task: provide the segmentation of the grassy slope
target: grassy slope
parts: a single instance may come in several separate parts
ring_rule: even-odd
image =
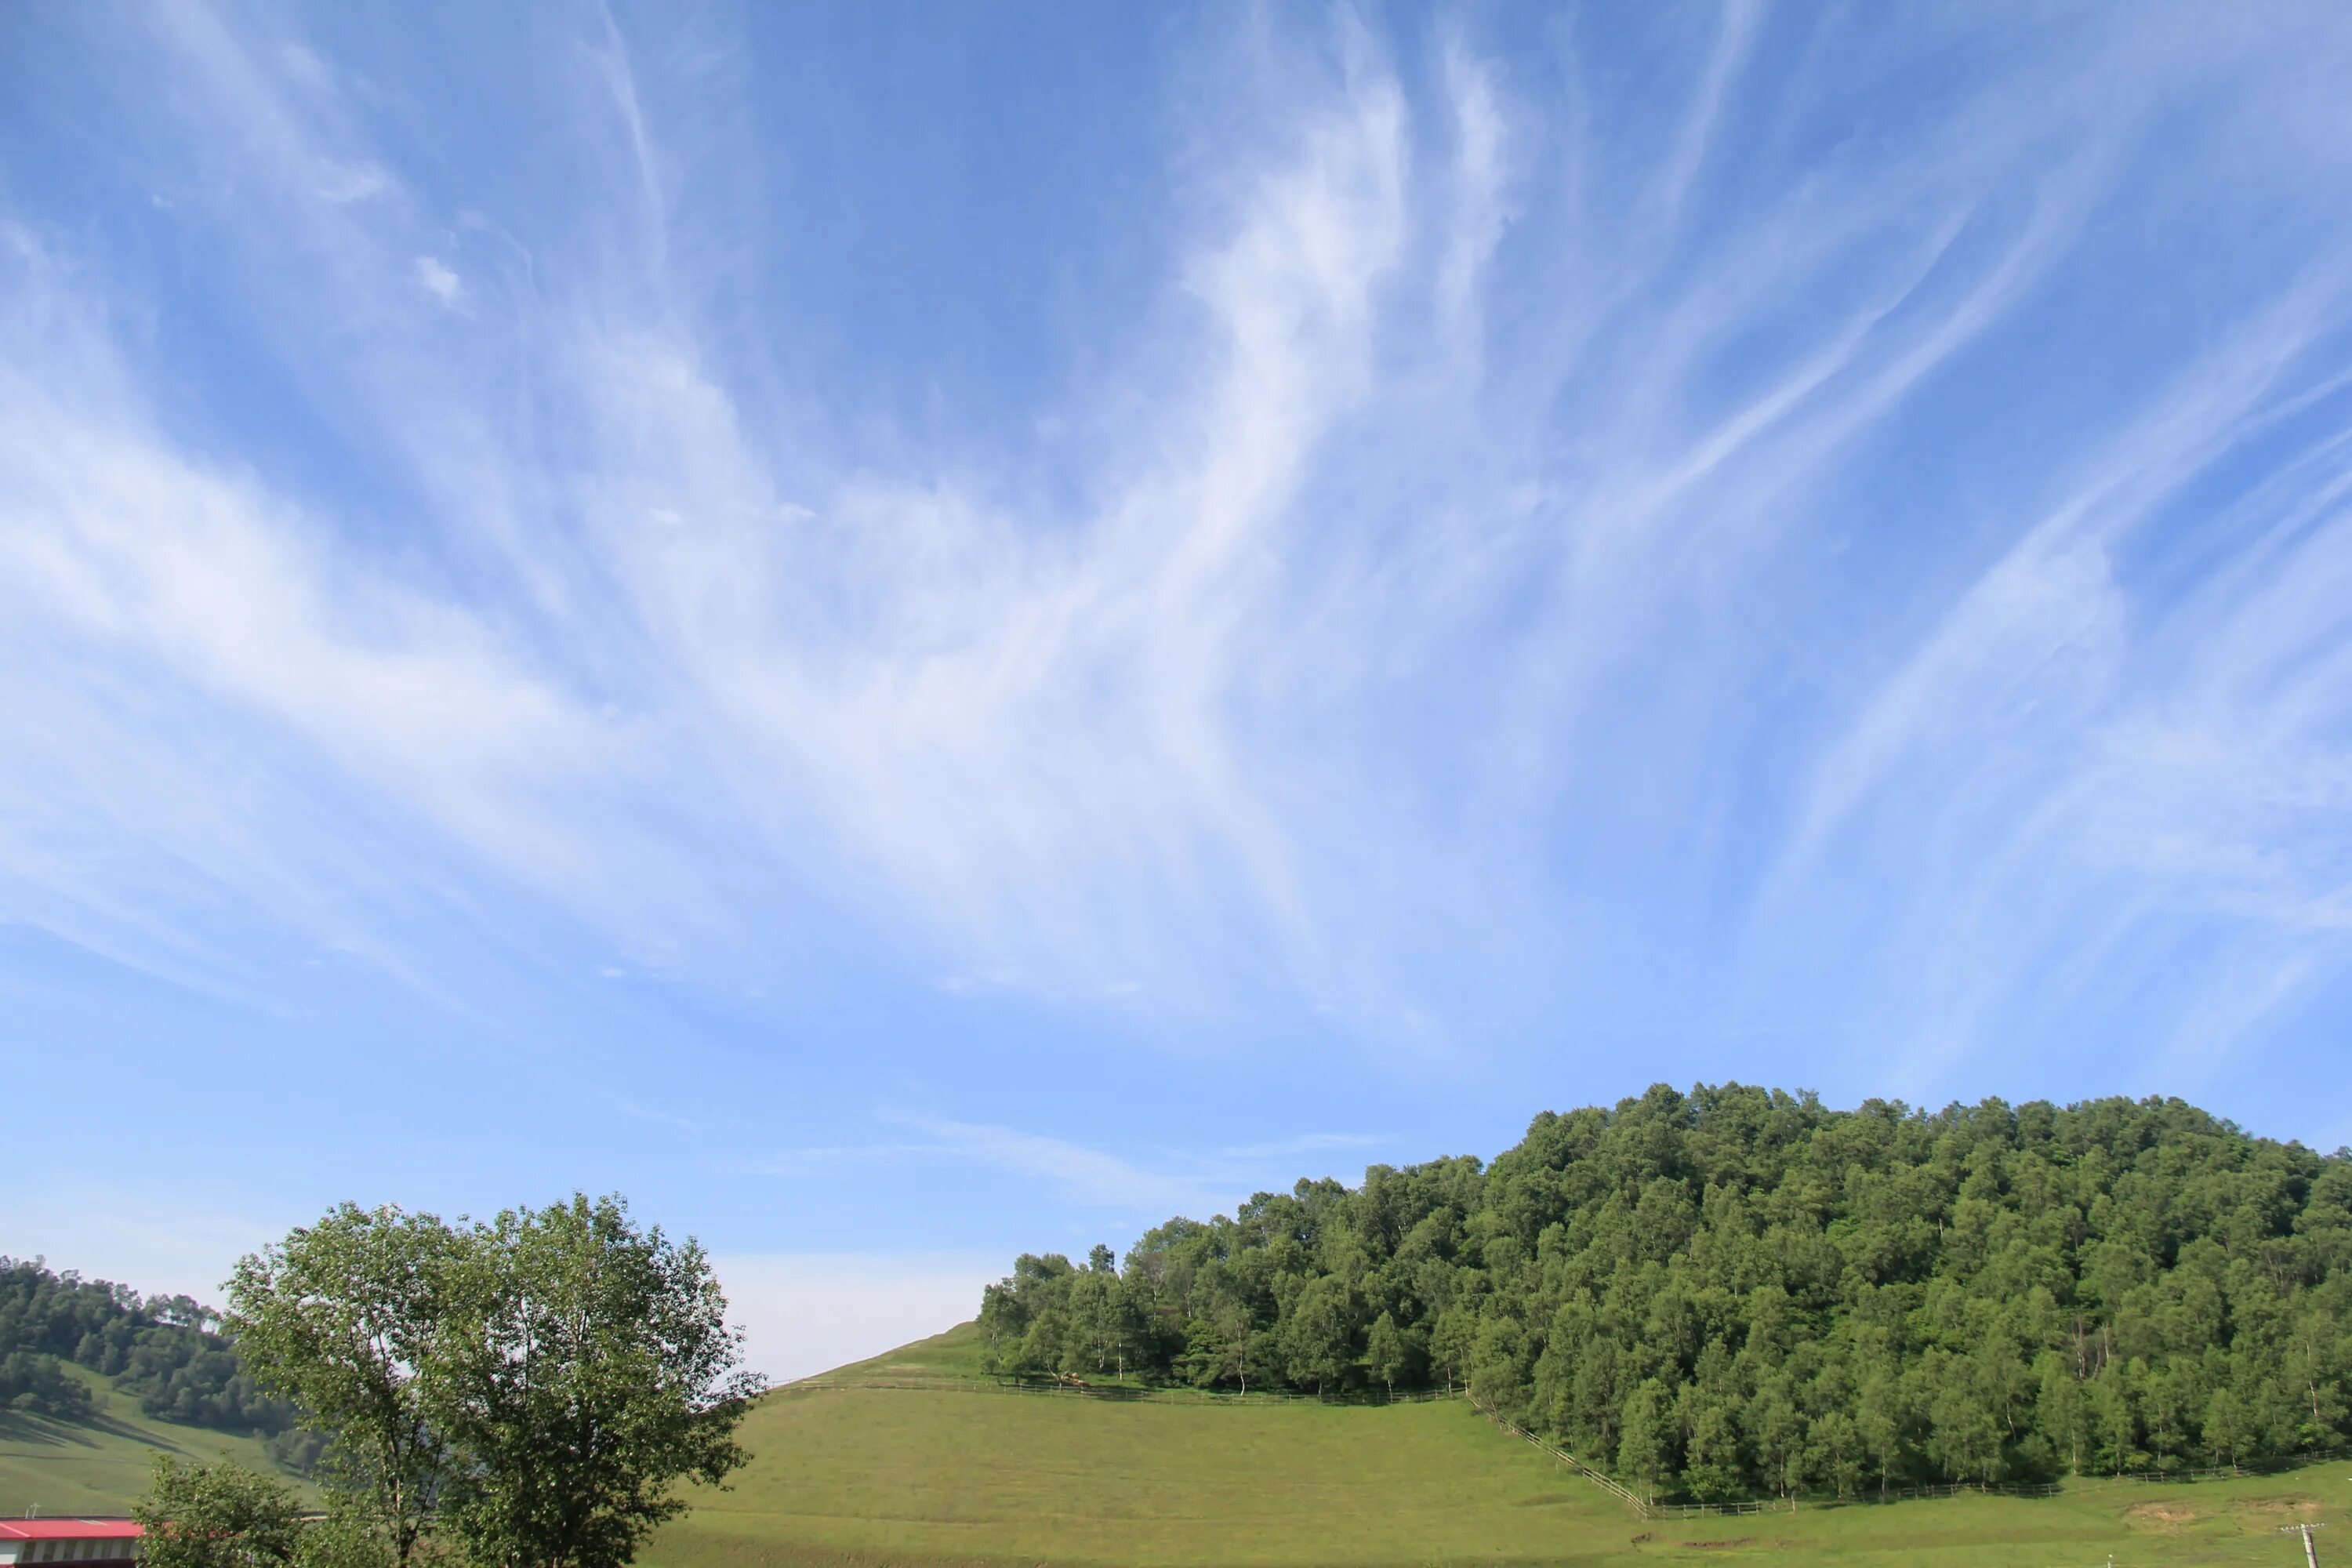
[[[759,1458],[731,1492],[709,1497],[646,1555],[664,1568],[838,1562],[1359,1563],[1405,1563],[1461,1553],[1473,1540],[1500,1559],[1556,1561],[1563,1540],[1625,1540],[1624,1516],[1595,1490],[1558,1474],[1539,1453],[1498,1435],[1460,1403],[1371,1409],[1285,1404],[1239,1408],[953,1392],[845,1391],[767,1400],[748,1424],[743,1437]]]
[[[981,1382],[992,1381],[981,1367],[983,1344],[976,1321],[959,1324],[940,1334],[898,1348],[866,1361],[846,1365],[803,1381],[817,1384],[898,1378],[938,1379]]]
[[[1755,1568],[2098,1568],[2111,1552],[2119,1568],[2300,1563],[2300,1544],[2274,1530],[2293,1519],[2326,1517],[2345,1534],[2352,1466],[2328,1463],[2281,1477],[2169,1487],[2090,1485],[2052,1500],[1969,1499],[1647,1525],[1455,1403],[1358,1409],[1285,1403],[1249,1406],[1104,1402],[1066,1396],[842,1389],[763,1400],[744,1428],[756,1458],[731,1491],[698,1495],[696,1511],[660,1535],[642,1558],[649,1568],[943,1568],[949,1564],[1260,1565],[1454,1563],[1748,1564]],[[257,1442],[148,1420],[93,1376],[102,1419],[84,1427],[0,1415],[0,1513],[121,1512],[142,1488],[153,1452],[268,1464]],[[970,1325],[818,1379],[979,1378],[977,1339]]]
[[[1961,1499],[1707,1521],[1644,1523],[1457,1403],[1365,1409],[1283,1403],[1244,1407],[953,1392],[839,1389],[763,1400],[742,1434],[756,1458],[730,1492],[698,1494],[695,1512],[660,1535],[641,1559],[652,1568],[944,1568],[944,1564],[1060,1565],[1517,1563],[1837,1565],[1841,1568],[2098,1568],[2111,1552],[2119,1568],[2301,1563],[2300,1543],[2274,1532],[2281,1522],[2326,1515],[2344,1533],[2347,1466],[2331,1463],[2280,1477],[2158,1488],[2125,1483],[2085,1486],[2055,1500]],[[977,1376],[977,1348],[969,1326],[820,1379]]]
[[[42,1514],[124,1513],[147,1486],[152,1456],[160,1451],[203,1461],[226,1456],[265,1471],[276,1472],[260,1443],[250,1438],[151,1420],[140,1414],[136,1401],[115,1391],[108,1381],[82,1367],[68,1368],[90,1384],[98,1406],[95,1420],[70,1424],[0,1410],[0,1515],[17,1515],[37,1508]]]

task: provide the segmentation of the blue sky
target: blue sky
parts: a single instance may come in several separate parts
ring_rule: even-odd
[[[678,6],[0,8],[0,1035],[11,1092],[78,1152],[0,1173],[0,1250],[206,1291],[239,1252],[345,1196],[463,1213],[609,1188],[719,1254],[770,1371],[799,1372],[950,1321],[1018,1248],[1083,1248],[1298,1177],[1510,1144],[1533,1111],[1723,1078],[1915,1101],[2169,1093],[2326,1149],[2352,1131],[2352,30],[2341,7]]]

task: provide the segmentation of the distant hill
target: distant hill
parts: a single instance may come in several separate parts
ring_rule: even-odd
[[[1552,1438],[1647,1495],[1700,1500],[1805,1494],[1851,1496],[1916,1484],[2040,1481],[2083,1474],[2177,1470],[2329,1450],[2352,1438],[2352,1158],[2260,1138],[2176,1100],[1958,1107],[1929,1112],[1880,1100],[1837,1111],[1807,1096],[1726,1084],[1536,1118],[1522,1142],[1486,1165],[1470,1156],[1367,1172],[1360,1186],[1309,1180],[1208,1222],[1178,1217],[1145,1234],[1120,1266],[1105,1247],[1080,1266],[1059,1255],[1024,1256],[982,1304],[982,1363],[994,1371],[1325,1392],[1465,1385],[1487,1406]]]
[[[0,1408],[0,1515],[126,1512],[147,1486],[153,1457],[160,1452],[205,1461],[225,1457],[265,1471],[278,1468],[264,1442],[253,1437],[163,1421],[142,1414],[137,1400],[92,1370],[68,1363],[62,1372],[86,1390],[89,1405],[79,1415],[66,1419],[26,1410]]]
[[[315,1440],[299,1431],[294,1406],[264,1394],[242,1368],[235,1343],[221,1331],[221,1313],[185,1296],[144,1296],[128,1286],[52,1270],[43,1261],[0,1258],[0,1405],[69,1420],[87,1406],[83,1380],[59,1376],[67,1363],[99,1373],[135,1401],[142,1415],[164,1421],[270,1439],[278,1458],[299,1468],[315,1458]]]
[[[121,1512],[144,1487],[152,1453],[233,1454],[247,1463],[299,1474],[317,1461],[320,1439],[297,1429],[293,1406],[264,1396],[246,1373],[215,1311],[184,1296],[146,1297],[127,1286],[52,1270],[44,1262],[0,1258],[0,1514],[32,1507]]]

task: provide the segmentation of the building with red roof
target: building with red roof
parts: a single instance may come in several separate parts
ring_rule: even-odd
[[[134,1559],[142,1527],[132,1520],[83,1518],[0,1519],[0,1568],[48,1563],[129,1563]]]

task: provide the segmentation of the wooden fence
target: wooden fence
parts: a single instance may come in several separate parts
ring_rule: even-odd
[[[1472,1405],[1492,1423],[1534,1446],[1565,1467],[1612,1494],[1644,1518],[1654,1517],[1657,1506],[1564,1449],[1548,1443],[1508,1419],[1483,1402],[1473,1398]]]
[[[2168,1484],[2236,1479],[2250,1475],[2273,1474],[2315,1463],[2336,1461],[2352,1455],[2352,1447],[2339,1447],[2287,1455],[2260,1457],[2245,1460],[2238,1466],[2130,1471],[2112,1475],[2082,1477],[2068,1485],[2074,1487],[2103,1486],[2116,1484]]]

